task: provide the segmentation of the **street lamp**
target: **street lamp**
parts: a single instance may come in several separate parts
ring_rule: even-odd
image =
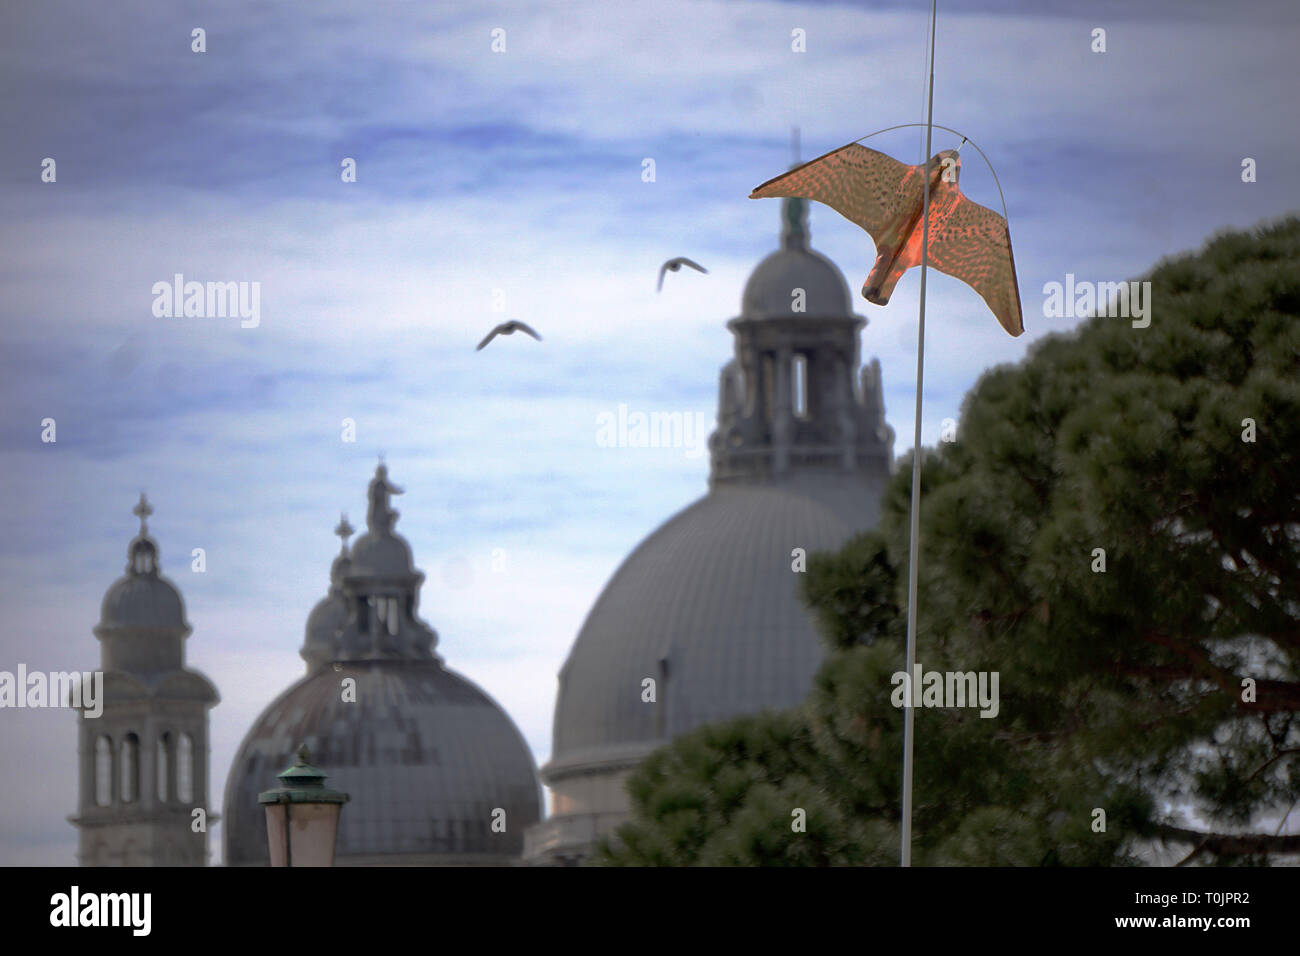
[[[326,788],[324,783],[327,775],[310,764],[310,754],[304,743],[298,750],[296,764],[277,774],[282,783],[279,788],[259,793],[258,802],[266,806],[267,833],[272,867],[317,866],[329,867],[333,865],[338,823],[342,805],[350,799],[348,794]]]

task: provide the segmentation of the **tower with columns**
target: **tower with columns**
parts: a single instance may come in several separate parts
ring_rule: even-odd
[[[720,378],[718,428],[711,437],[711,488],[721,483],[777,481],[808,472],[883,475],[891,468],[893,434],[885,422],[879,360],[873,359],[859,371],[859,335],[867,320],[844,306],[847,295],[837,269],[809,247],[806,201],[786,198],[782,203],[781,246],[757,268],[745,291],[741,315],[726,323],[735,337],[736,357],[723,368]]]
[[[205,676],[185,666],[185,642],[191,631],[177,587],[160,573],[158,544],[148,535],[147,519],[153,511],[143,494],[134,512],[140,519],[140,531],[129,545],[125,574],[106,591],[94,635],[100,640],[103,678],[103,709],[98,717],[79,712],[79,812],[69,820],[79,829],[79,863],[84,866],[204,866],[208,860],[207,828],[217,819],[209,804],[208,710],[220,700],[214,686]]]

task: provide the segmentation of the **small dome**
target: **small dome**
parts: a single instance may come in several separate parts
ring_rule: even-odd
[[[830,260],[810,248],[806,201],[798,198],[783,199],[781,208],[782,220],[781,247],[761,261],[749,277],[742,295],[742,318],[774,318],[842,316],[852,315],[852,302],[849,289],[841,272]],[[794,312],[795,289],[803,289],[803,311]]]
[[[274,786],[277,774],[292,763],[295,750],[305,742],[315,764],[329,775],[328,786],[351,795],[341,814],[336,852],[339,864],[396,863],[403,857],[412,864],[508,863],[522,852],[523,831],[540,818],[540,787],[530,751],[511,719],[485,692],[435,661],[353,661],[302,679],[273,702],[253,725],[232,765],[225,796],[224,827],[225,862],[229,865],[267,865],[266,818],[257,794]],[[339,688],[343,677],[356,679],[356,700],[343,702]],[[505,810],[506,832],[492,831],[495,810]]]
[[[351,551],[351,574],[378,577],[403,577],[414,574],[412,554],[408,545],[402,538],[389,532],[370,531],[364,534],[353,543]]]
[[[838,268],[829,260],[813,250],[792,247],[779,249],[767,256],[755,269],[747,281],[742,297],[742,318],[786,318],[802,316],[841,316],[852,314],[852,301],[847,283]],[[794,289],[804,289],[804,310],[801,314],[792,310]]]
[[[106,628],[188,629],[182,600],[177,588],[169,581],[156,573],[139,575],[129,574],[116,581],[108,590],[102,602],[100,626]]]
[[[348,603],[342,591],[344,578],[353,573],[353,564],[348,551],[347,540],[354,531],[344,513],[333,532],[341,539],[342,544],[340,552],[333,560],[330,573],[330,588],[327,596],[317,603],[310,613],[306,622],[304,644],[299,653],[309,666],[309,672],[335,660],[339,649],[339,635],[347,623],[349,614]]]
[[[332,660],[338,649],[338,635],[347,623],[348,615],[347,602],[340,593],[334,592],[316,604],[308,616],[305,629],[305,640],[301,653],[305,660],[325,663]]]
[[[182,599],[176,587],[160,573],[158,546],[148,533],[146,518],[154,512],[143,492],[133,512],[140,520],[140,531],[128,546],[128,559],[124,575],[109,588],[102,601],[100,627],[105,629],[126,628],[163,629],[188,631]]]

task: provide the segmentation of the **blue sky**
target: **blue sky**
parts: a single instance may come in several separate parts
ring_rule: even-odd
[[[0,491],[8,504],[0,558],[6,624],[0,636],[0,670],[95,668],[99,599],[122,570],[139,490],[148,489],[164,570],[182,590],[193,627],[188,661],[215,681],[224,699],[212,713],[212,801],[218,805],[235,747],[262,707],[304,670],[297,653],[307,612],[325,592],[339,511],[363,523],[366,484],[381,451],[404,494],[399,525],[427,576],[421,606],[448,664],[488,690],[520,725],[540,765],[548,758],[556,673],[600,588],[639,539],[706,489],[707,461],[682,449],[600,448],[596,417],[618,409],[716,414],[717,382],[746,275],[777,242],[778,204],[745,197],[790,163],[790,127],[800,126],[805,160],[882,127],[922,120],[925,3],[604,2],[563,3],[10,3],[0,15],[0,188],[5,210],[0,334]],[[1006,194],[1028,332],[1009,339],[969,288],[931,274],[923,435],[931,444],[981,372],[1077,320],[1042,317],[1044,282],[1129,279],[1224,228],[1248,226],[1299,208],[1295,63],[1300,13],[1289,3],[1003,3],[941,3],[934,121],[966,132],[992,159]],[[0,864],[74,862],[75,719],[69,711],[0,711],[0,765],[13,769],[0,800]],[[911,446],[917,276],[909,275],[883,310],[856,296],[875,254],[867,235],[822,206],[811,211],[812,244],[840,265],[864,316],[863,357],[879,356],[898,454]],[[261,325],[220,318],[155,318],[151,286],[180,272],[190,279],[261,283]],[[506,339],[475,353],[484,331],[506,316],[528,320],[546,340]],[[962,190],[995,207],[993,180],[974,154],[964,153]],[[917,162],[920,130],[877,136],[871,146]],[[660,296],[653,290],[660,261],[687,254],[712,271],[670,275]],[[1258,183],[1240,182],[1242,158],[1258,161]],[[44,417],[57,420],[58,443],[40,443]],[[190,52],[192,28],[206,29],[207,53]],[[189,571],[193,547],[207,550],[206,573]],[[57,160],[57,183],[40,182],[43,158]],[[343,158],[357,160],[358,182],[341,182]],[[1107,30],[1107,53],[1090,52],[1095,27]],[[357,421],[357,442],[341,442],[341,419]],[[506,30],[506,52],[491,52],[492,29]],[[656,182],[641,181],[643,158],[656,159]],[[793,29],[806,31],[807,52],[791,51]]]

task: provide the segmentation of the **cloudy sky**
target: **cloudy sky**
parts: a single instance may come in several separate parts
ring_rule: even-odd
[[[883,127],[923,120],[925,3],[648,2],[471,3],[75,3],[17,0],[0,11],[0,193],[5,208],[0,309],[1,671],[91,669],[99,663],[93,628],[103,593],[122,571],[139,491],[148,490],[164,570],[183,592],[192,628],[188,662],[216,682],[223,699],[211,715],[214,805],[241,737],[270,699],[304,672],[298,653],[307,612],[325,592],[340,510],[362,525],[366,484],[381,452],[404,494],[399,525],[427,578],[421,602],[447,664],[485,688],[519,724],[540,765],[548,758],[556,673],[600,588],[639,539],[706,490],[707,460],[697,449],[600,448],[596,417],[618,409],[713,414],[745,276],[778,241],[778,203],[746,196],[790,163],[790,127],[801,127],[804,160]],[[931,273],[923,435],[930,444],[982,371],[1078,320],[1043,317],[1045,282],[1129,279],[1224,228],[1249,226],[1299,207],[1295,65],[1300,12],[1289,2],[1047,3],[941,2],[936,62],[935,122],[962,130],[990,156],[1006,194],[1028,332],[1008,338],[968,287]],[[0,710],[0,864],[75,862],[76,720],[68,710]],[[812,209],[812,244],[841,266],[864,316],[863,357],[880,357],[897,454],[911,446],[917,276],[910,273],[885,309],[855,295],[875,255],[869,237],[822,206]],[[155,317],[153,287],[179,273],[192,280],[260,282],[260,320]],[[963,191],[995,208],[998,194],[977,155],[963,150]],[[506,316],[531,322],[546,341],[515,336],[474,352],[485,330]],[[877,137],[870,145],[916,163],[923,133],[913,129]],[[672,275],[656,295],[658,263],[687,254],[712,271]],[[1258,183],[1240,181],[1243,158],[1256,159]],[[206,572],[190,571],[190,552],[205,548]],[[40,441],[44,418],[56,420],[57,442]],[[1106,53],[1091,52],[1093,29],[1106,30]],[[341,181],[346,158],[356,160],[357,182]],[[56,182],[41,182],[45,158],[55,159]],[[206,53],[190,49],[197,27],[206,30]],[[356,442],[342,441],[343,419],[356,421]],[[805,31],[807,52],[792,51],[792,31]],[[643,159],[655,160],[655,182],[642,181]]]

